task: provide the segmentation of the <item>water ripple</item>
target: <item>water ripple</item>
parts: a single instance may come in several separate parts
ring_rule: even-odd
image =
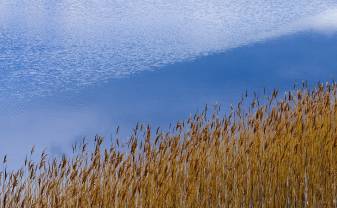
[[[57,0],[5,0],[0,2],[0,99],[12,97],[19,98],[48,95],[58,91],[74,90],[103,81],[128,75],[140,71],[152,69],[175,62],[192,59],[196,57],[226,50],[232,48],[273,37],[309,28],[310,24],[304,20],[321,14],[328,10],[337,6],[335,0],[300,0],[294,1],[274,0],[270,1],[262,0],[210,0],[206,1],[198,0],[171,1],[157,0]],[[312,20],[315,24],[319,26],[319,21]]]

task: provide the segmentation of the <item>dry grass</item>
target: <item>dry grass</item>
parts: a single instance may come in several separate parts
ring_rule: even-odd
[[[4,169],[0,174],[0,207],[7,207],[183,207],[337,207],[337,84],[320,84],[313,91],[304,87],[297,89],[280,99],[276,90],[262,105],[256,97],[249,105],[243,101],[226,116],[221,116],[217,108],[210,116],[205,112],[176,125],[174,131],[164,132],[160,130],[151,131],[149,127],[137,126],[133,133],[128,146],[128,151],[122,151],[117,141],[108,148],[103,147],[101,138],[96,137],[96,147],[91,151],[87,150],[85,142],[74,148],[74,156],[59,159],[49,158],[43,153],[40,161],[36,163],[27,159],[23,168],[15,172],[8,173]]]

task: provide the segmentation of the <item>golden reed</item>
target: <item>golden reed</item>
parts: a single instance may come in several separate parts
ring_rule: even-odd
[[[137,125],[128,144],[128,150],[123,149],[117,140],[106,148],[101,137],[96,137],[96,147],[90,151],[85,142],[75,146],[73,156],[59,158],[48,158],[46,153],[42,153],[40,161],[34,162],[28,159],[20,170],[7,172],[4,168],[0,174],[0,208],[27,207],[65,207],[189,207],[337,207],[337,84],[331,84],[319,84],[315,89],[311,90],[304,86],[297,88],[281,97],[274,91],[270,97],[261,101],[255,96],[249,104],[246,97],[226,116],[221,116],[217,107],[210,115],[206,111],[178,124],[166,133],[159,129],[155,131],[141,125]]]

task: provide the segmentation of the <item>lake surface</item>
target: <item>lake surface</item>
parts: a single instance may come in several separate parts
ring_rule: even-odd
[[[70,91],[119,77],[181,61],[190,60],[203,55],[207,55],[270,38],[311,28],[322,19],[310,19],[327,11],[335,11],[337,4],[335,0],[302,0],[294,1],[274,0],[270,2],[262,0],[247,1],[243,0],[175,1],[153,0],[149,1],[139,0],[114,1],[100,0],[2,0],[0,4],[0,66],[2,71],[0,77],[0,93],[8,99],[10,97],[27,99],[35,96],[48,95],[61,91]]]
[[[56,154],[64,152],[75,140],[100,134],[109,137],[114,132],[118,124],[121,128],[123,138],[127,138],[132,128],[139,122],[149,123],[155,128],[159,126],[165,128],[179,120],[186,119],[189,115],[202,110],[205,105],[219,103],[228,108],[231,103],[235,103],[245,90],[261,92],[265,88],[269,89],[278,88],[284,91],[291,88],[294,83],[306,80],[312,83],[335,80],[337,72],[337,39],[334,23],[336,1],[304,1],[288,2],[281,0],[275,0],[271,4],[264,1],[171,1],[96,1],[36,0],[28,1],[0,1],[0,156],[8,152],[11,161],[21,161],[34,143],[40,149],[45,148]]]

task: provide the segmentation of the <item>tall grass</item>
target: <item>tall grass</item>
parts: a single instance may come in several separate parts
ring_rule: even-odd
[[[165,132],[138,125],[133,132],[126,151],[121,148],[118,140],[108,147],[102,144],[103,139],[97,136],[95,148],[91,151],[85,142],[73,147],[75,153],[72,157],[49,158],[46,153],[42,153],[40,161],[36,162],[27,159],[23,168],[10,173],[4,170],[0,173],[0,207],[7,207],[184,207],[337,207],[337,84],[319,84],[313,91],[304,86],[282,96],[275,90],[271,96],[263,101],[256,97],[249,101],[245,98],[225,116],[221,116],[217,107],[212,113],[204,112],[194,116],[183,122],[177,123],[173,131]]]

